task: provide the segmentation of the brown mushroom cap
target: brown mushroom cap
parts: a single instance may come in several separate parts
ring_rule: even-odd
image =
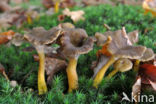
[[[119,70],[120,72],[124,72],[129,71],[132,67],[133,66],[132,62],[128,59],[122,58],[124,59],[120,59],[115,62],[113,66],[114,66],[114,68]]]
[[[95,36],[97,40],[97,44],[98,46],[102,46],[106,41],[108,37],[108,36],[112,36],[110,37],[114,40],[113,41],[110,45],[110,51],[111,51],[113,47],[111,46],[115,44],[113,43],[116,43],[116,47],[115,45],[114,48],[117,47],[117,48],[120,47],[118,48],[123,47],[126,45],[131,45],[138,42],[138,35],[139,35],[137,30],[134,31],[127,34],[125,29],[124,26],[122,30],[118,30],[114,32],[110,31],[103,33],[105,34],[100,33],[96,32],[98,33],[95,33]]]
[[[153,60],[155,57],[155,55],[152,49],[151,48],[147,48],[143,55],[139,60],[144,62],[147,61]]]
[[[99,46],[103,46],[107,39],[108,38],[104,35],[98,32],[95,33],[95,38],[97,39],[97,43],[95,43]]]
[[[67,57],[70,58],[74,58],[80,55],[80,54],[84,54],[87,53],[92,50],[94,44],[92,43],[94,43],[94,39],[92,37],[88,37],[88,36],[85,30],[81,29],[66,29],[64,32],[64,33],[60,39],[60,44],[61,46],[59,50],[58,50],[63,56],[67,58]]]
[[[61,32],[61,29],[57,27],[55,27],[47,31],[48,30],[46,30],[42,27],[36,27],[38,28],[33,28],[32,32],[31,30],[29,34],[25,34],[24,37],[26,39],[30,42],[34,44],[35,45],[42,45],[49,44],[53,42],[57,39]]]
[[[73,28],[74,28],[76,27],[72,24],[68,22],[64,23],[59,24],[60,27],[64,29]]]
[[[136,59],[140,59],[143,55],[146,50],[146,47],[142,46],[128,46],[123,48],[122,48],[115,53],[116,56],[122,58]]]

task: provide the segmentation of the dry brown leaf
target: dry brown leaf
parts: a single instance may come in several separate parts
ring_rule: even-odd
[[[10,30],[7,32],[0,33],[0,44],[2,44],[6,43],[10,40],[11,40],[15,33],[16,32],[14,32],[11,30]]]
[[[0,63],[0,73],[8,80],[9,80],[8,76],[6,74],[4,66]]]
[[[47,76],[47,80],[48,84],[50,84],[52,80],[55,73],[61,70],[66,69],[67,63],[65,60],[58,59],[56,58],[46,57],[45,62],[45,70],[48,77]],[[34,57],[35,61],[39,61],[39,57],[36,55],[34,55]]]
[[[82,0],[82,2],[83,4],[88,6],[89,5],[96,5],[105,4],[109,4],[113,5],[114,3],[110,0]]]
[[[139,94],[140,96],[141,86],[141,77],[138,77],[135,83],[132,87],[132,94],[135,99],[135,102],[138,102],[139,99],[138,98]]]
[[[144,2],[142,4],[143,9],[145,9],[145,14],[150,13],[148,12],[152,13],[153,16],[156,16],[156,0],[144,0]]]
[[[11,8],[8,3],[9,0],[0,0],[0,11],[4,12],[7,11],[11,10]]]
[[[72,7],[76,4],[74,0],[42,0],[42,3],[44,7],[49,8],[56,6],[55,5],[55,1],[59,1],[60,2],[59,7],[64,8],[68,7]]]
[[[79,20],[83,20],[86,19],[82,16],[86,13],[82,10],[74,11],[70,11],[67,7],[64,11],[63,9],[63,14],[70,17],[74,22],[78,22]]]

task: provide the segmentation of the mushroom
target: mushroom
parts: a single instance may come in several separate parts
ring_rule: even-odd
[[[92,37],[88,37],[88,36],[85,30],[81,29],[77,29],[69,28],[68,29],[64,29],[64,33],[62,35],[59,40],[60,48],[58,49],[58,53],[59,53],[69,61],[66,71],[67,72],[68,80],[69,87],[68,92],[72,92],[74,90],[78,88],[78,76],[76,71],[77,61],[79,57],[81,54],[85,54],[92,50],[93,48],[94,43],[94,39]]]
[[[52,0],[54,3],[55,4],[54,9],[55,13],[58,13],[60,4],[63,0]]]
[[[146,62],[154,59],[155,57],[155,55],[152,49],[148,48],[147,48],[145,52],[141,58],[140,59],[136,59],[135,63],[134,64],[134,70],[137,71],[138,71],[140,62]]]
[[[108,58],[104,59],[101,59],[102,58],[104,57],[100,57],[100,59],[98,62],[97,66],[94,69],[96,73],[94,73],[93,79],[94,77],[93,85],[94,87],[98,87],[98,86],[102,80],[104,75],[105,75],[105,73],[110,66],[111,65],[116,61],[121,58],[138,59],[140,59],[143,55],[146,49],[146,47],[142,46],[133,46],[133,45],[126,32],[125,28],[122,28],[122,30],[118,30],[114,32],[109,31],[104,34],[107,38],[107,39],[112,38],[110,43],[105,46],[106,47],[103,51],[102,55],[100,56],[104,56],[103,55]],[[102,62],[101,61],[101,60],[106,60]],[[105,41],[108,42],[108,40]],[[105,54],[108,53],[110,54]]]
[[[132,62],[128,59],[122,58],[124,59],[120,59],[115,62],[113,66],[114,66],[114,70],[111,72],[109,74],[106,78],[107,79],[109,79],[119,71],[120,72],[124,72],[129,71],[132,67],[133,66]]]
[[[39,57],[39,63],[38,78],[38,85],[39,95],[43,94],[47,92],[47,87],[46,85],[44,73],[45,73],[45,61],[44,46],[48,44],[52,43],[57,39],[61,32],[60,28],[55,27],[47,31],[42,27],[36,27],[38,28],[33,28],[32,32],[31,30],[30,33],[24,35],[24,38],[28,40],[36,49],[38,53]]]

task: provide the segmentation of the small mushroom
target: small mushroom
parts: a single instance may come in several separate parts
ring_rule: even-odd
[[[131,70],[133,65],[132,62],[128,59],[120,59],[116,61],[113,66],[114,66],[114,70],[111,72],[109,74],[106,78],[107,79],[109,79],[119,71],[120,72],[125,72],[130,70],[130,68]]]
[[[63,0],[52,0],[54,3],[55,4],[54,9],[55,13],[58,13],[60,4]]]
[[[148,48],[147,48],[145,52],[141,58],[140,59],[136,59],[136,60],[134,64],[134,70],[137,72],[138,71],[140,62],[146,62],[154,59],[155,57],[155,55],[152,49]]]
[[[125,28],[122,28],[122,30],[118,30],[114,32],[109,31],[104,34],[107,38],[107,39],[111,40],[108,38],[112,37],[111,42],[109,42],[109,45],[108,43],[106,47],[103,51],[105,52],[100,56],[107,56],[107,61],[101,62],[100,60],[98,63],[96,67],[95,68],[98,73],[94,73],[94,77],[93,75],[94,80],[93,85],[94,87],[98,87],[98,86],[102,80],[104,75],[105,75],[105,73],[110,66],[111,65],[116,61],[121,58],[138,59],[140,59],[143,55],[146,49],[146,47],[142,46],[133,46],[132,43],[129,38],[126,32]],[[105,53],[109,53],[109,55],[107,54]],[[108,41],[109,40],[105,41],[108,42]],[[102,62],[103,66],[101,64]]]
[[[81,54],[85,54],[92,50],[93,49],[94,41],[92,37],[88,37],[88,36],[85,30],[81,29],[74,29],[70,28],[68,29],[64,29],[64,32],[62,36],[59,41],[60,47],[58,50],[59,53],[69,61],[66,71],[67,71],[68,81],[69,87],[68,92],[72,92],[72,90],[74,90],[78,88],[78,76],[76,71],[77,61],[79,57]]]
[[[24,38],[28,40],[36,49],[38,53],[39,57],[39,63],[38,78],[38,85],[39,95],[43,94],[47,92],[47,87],[46,85],[44,73],[45,73],[45,60],[44,47],[45,45],[53,43],[58,37],[59,36],[61,32],[60,28],[55,27],[47,31],[42,27],[36,27],[38,28],[33,28],[32,32],[31,30],[30,33],[24,35]]]

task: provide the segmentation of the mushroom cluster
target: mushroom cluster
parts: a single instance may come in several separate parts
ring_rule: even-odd
[[[146,46],[134,46],[133,44],[137,42],[138,40],[138,32],[136,31],[132,32],[127,34],[125,29],[123,26],[122,30],[118,30],[114,32],[110,31],[109,31],[103,34],[105,35],[99,34],[100,33],[95,34],[96,39],[97,37],[97,42],[99,45],[103,45],[103,47],[102,49],[98,51],[97,56],[98,54],[98,61],[96,66],[94,69],[94,74],[93,76],[94,80],[93,85],[94,87],[98,87],[98,86],[102,80],[105,74],[105,73],[110,66],[116,62],[114,66],[115,67],[118,65],[115,65],[118,64],[119,64],[118,67],[120,67],[120,65],[121,63],[121,67],[124,63],[121,60],[122,58],[138,60],[143,61],[148,61],[153,59],[154,58],[154,54],[153,50],[150,49],[145,47]],[[115,70],[107,77],[110,78],[118,69],[119,68],[115,68]],[[130,66],[128,66],[124,69],[130,70],[128,69],[132,66],[131,65],[129,62]],[[137,67],[139,63],[140,62],[138,62]],[[117,61],[120,60],[119,62]]]
[[[74,24],[68,23],[62,23],[48,30],[46,30],[42,27],[38,27],[34,28],[23,35],[16,33],[12,32],[14,31],[5,32],[1,35],[0,33],[0,40],[3,35],[11,36],[10,42],[16,46],[20,46],[22,42],[27,42],[31,43],[34,48],[28,47],[28,51],[33,49],[37,51],[38,55],[34,55],[35,61],[39,61],[38,78],[38,89],[39,95],[45,94],[48,91],[46,82],[50,83],[53,77],[54,73],[58,72],[58,71],[66,68],[66,70],[68,81],[68,92],[72,92],[78,88],[78,80],[77,67],[78,59],[81,54],[86,54],[92,50],[95,41],[97,46],[102,46],[102,49],[98,50],[97,55],[96,53],[98,59],[94,68],[93,82],[93,86],[97,88],[100,83],[105,75],[108,68],[113,64],[114,70],[109,73],[106,79],[109,79],[118,72],[127,72],[133,68],[140,73],[139,66],[140,63],[148,62],[152,61],[153,64],[155,61],[155,55],[152,49],[144,47],[146,46],[133,45],[138,42],[138,31],[134,31],[127,34],[124,26],[121,30],[113,31],[109,31],[102,34],[97,32],[93,37],[88,36],[85,30],[80,28],[75,28]],[[4,68],[0,63],[1,73],[5,76],[7,80],[8,78],[4,72]],[[59,45],[57,48],[51,47],[52,44],[56,44]],[[47,81],[45,78],[45,70],[47,75]],[[134,65],[132,64],[134,60]],[[5,41],[8,42],[9,40]]]

